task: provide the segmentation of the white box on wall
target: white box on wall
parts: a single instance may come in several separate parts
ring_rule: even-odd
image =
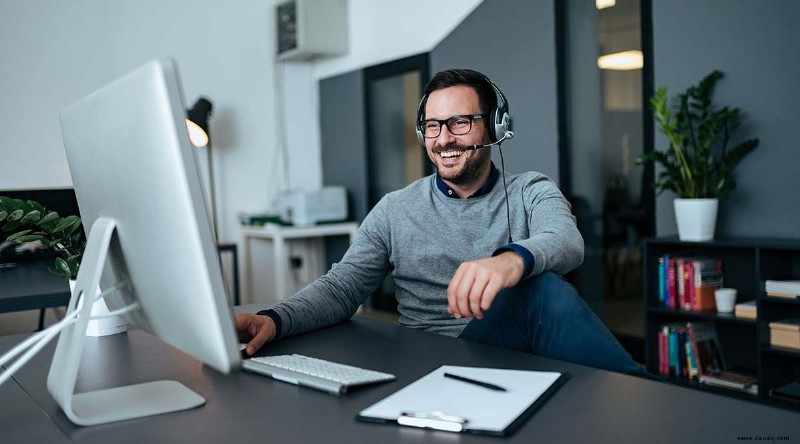
[[[277,60],[282,61],[305,61],[320,56],[341,55],[347,53],[347,25],[346,0],[289,0],[276,4]]]

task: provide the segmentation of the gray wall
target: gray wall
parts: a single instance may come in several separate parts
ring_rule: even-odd
[[[748,1],[712,0],[672,0],[653,2],[655,86],[668,86],[671,96],[699,80],[714,69],[721,69],[727,75],[718,84],[715,96],[715,103],[741,107],[747,117],[734,142],[757,136],[761,142],[759,147],[741,162],[735,171],[738,185],[729,199],[722,201],[717,228],[718,235],[778,237],[800,238],[800,200],[797,193],[800,188],[797,103],[800,96],[800,83],[797,77],[800,67],[797,45],[800,40],[800,2],[793,0]],[[672,206],[672,196],[665,193],[657,201],[657,231],[660,236],[677,233]],[[655,146],[662,148],[666,146],[664,137],[657,133]]]
[[[544,173],[558,182],[558,143],[554,4],[552,0],[484,0],[457,28],[432,50],[430,58],[430,70],[432,74],[448,68],[470,68],[484,73],[498,85],[508,99],[515,126],[515,138],[503,144],[507,171],[515,173],[534,170]],[[499,168],[499,158],[495,150],[495,162]]]
[[[359,70],[329,78],[320,81],[320,115],[322,170],[322,184],[327,185],[338,185],[346,187],[348,191],[349,220],[363,221],[368,209],[367,151],[365,134],[365,119],[363,81],[363,70]],[[328,267],[342,257],[348,246],[347,240],[343,238],[326,239],[326,262]]]

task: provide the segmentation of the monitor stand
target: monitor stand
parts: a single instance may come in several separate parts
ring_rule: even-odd
[[[47,380],[48,390],[70,420],[77,425],[94,425],[189,409],[205,404],[205,399],[177,381],[165,380],[74,394],[92,304],[90,300],[79,303],[83,295],[95,295],[116,227],[115,219],[100,217],[92,225],[74,289],[67,310],[67,316],[79,309],[79,318],[61,332]]]

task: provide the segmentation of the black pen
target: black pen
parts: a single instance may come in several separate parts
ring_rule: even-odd
[[[448,373],[444,373],[444,377],[458,380],[464,382],[476,385],[493,390],[498,391],[504,391],[502,392],[508,391],[504,388],[490,383],[479,381],[461,376],[455,375]]]

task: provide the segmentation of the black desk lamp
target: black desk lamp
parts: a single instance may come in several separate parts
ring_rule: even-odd
[[[209,120],[213,106],[210,100],[201,96],[187,112],[187,116],[186,123],[191,143],[196,147],[206,147],[209,178],[210,202],[212,217],[212,224],[216,241],[218,241],[218,234],[217,230],[218,222],[217,218],[212,153],[211,140],[209,134]]]

